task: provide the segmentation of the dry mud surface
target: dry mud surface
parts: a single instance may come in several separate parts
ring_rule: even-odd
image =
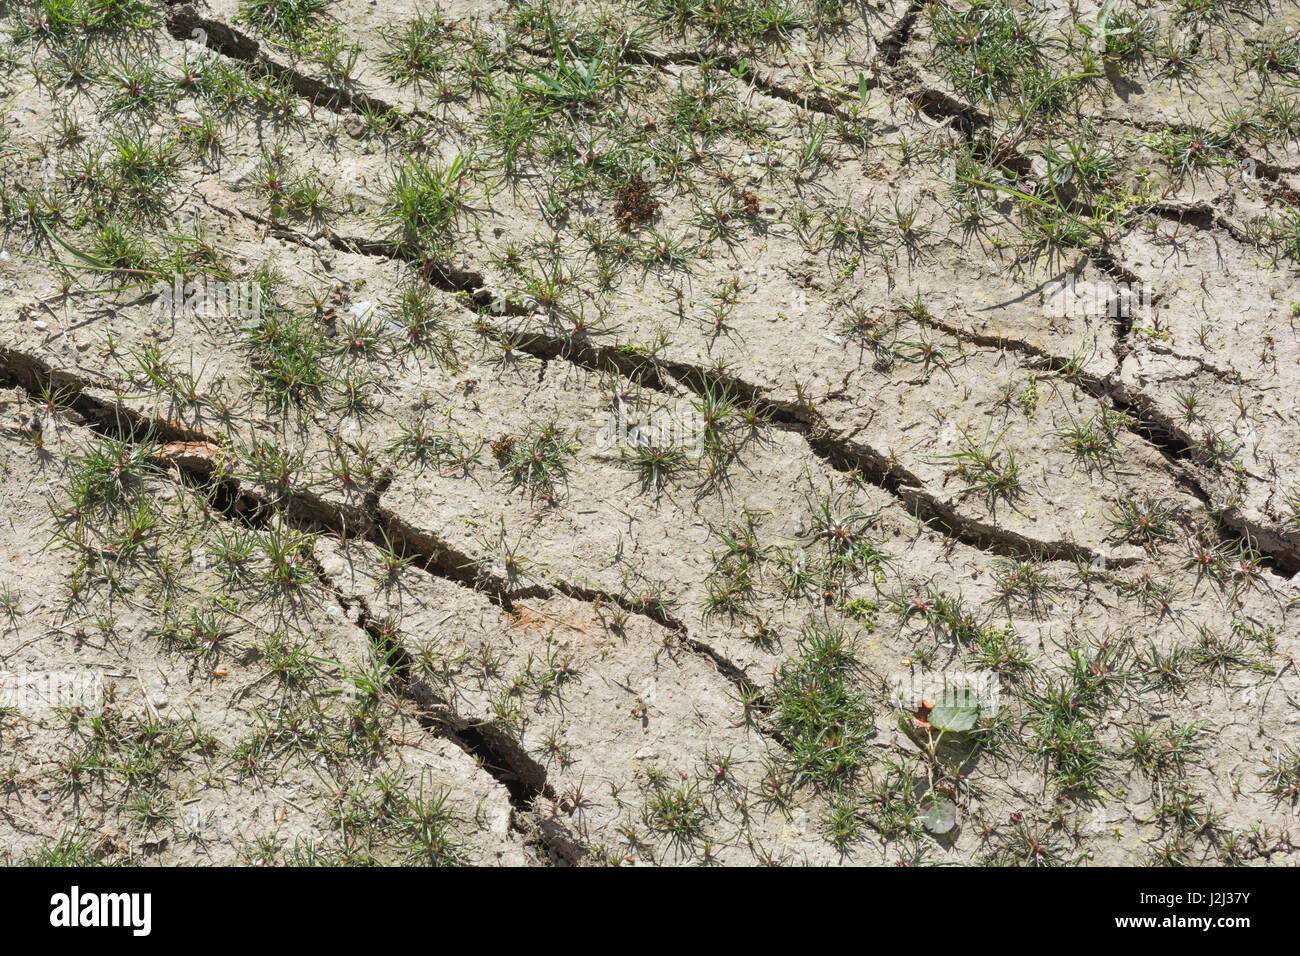
[[[9,863],[190,864],[1293,864],[1300,776],[1300,8],[1293,2],[1066,3],[639,0],[632,4],[489,2],[31,0],[4,3],[0,59],[0,853]]]

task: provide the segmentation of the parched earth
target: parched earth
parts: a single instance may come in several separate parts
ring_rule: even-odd
[[[1300,771],[1300,6],[1292,2],[638,0],[634,3],[46,0],[4,4],[0,98],[0,857],[14,864],[1293,864]]]

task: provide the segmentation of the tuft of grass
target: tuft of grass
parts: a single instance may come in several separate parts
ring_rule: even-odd
[[[856,686],[862,670],[851,637],[840,627],[817,623],[806,628],[800,638],[797,654],[781,664],[769,695],[766,718],[773,734],[781,741],[784,752],[783,763],[794,788],[809,784],[819,789],[836,789],[850,783],[864,766],[868,755],[867,741],[875,734],[875,715],[866,695]]]
[[[572,437],[565,432],[556,421],[541,425],[533,424],[525,436],[518,438],[505,436],[495,442],[491,451],[514,488],[526,488],[530,494],[549,501],[555,497],[558,488],[566,479],[565,459],[574,453],[575,445]]]
[[[959,493],[963,495],[975,492],[981,494],[991,509],[998,500],[1013,501],[1024,492],[1014,451],[1000,449],[1007,430],[1005,429],[990,441],[991,425],[982,442],[976,440],[962,428],[958,452],[934,457],[939,460],[955,461],[957,476],[967,483]]]
[[[27,867],[83,867],[100,865],[101,856],[92,837],[87,834],[80,834],[72,830],[64,830],[54,843],[27,854],[23,857],[21,865]]]
[[[258,319],[243,330],[251,353],[250,358],[255,379],[268,402],[283,409],[319,395],[330,380],[326,359],[329,349],[322,330],[312,318],[272,303]]]
[[[765,40],[788,37],[794,31],[811,25],[815,22],[833,24],[844,16],[842,3],[837,0],[817,0],[817,13],[825,19],[814,21],[806,18],[793,0],[739,0],[727,3],[715,3],[708,0],[651,0],[646,10],[650,17],[666,28],[701,38],[708,44],[723,47],[739,46],[752,47]]]
[[[1245,58],[1246,65],[1264,77],[1300,75],[1300,36],[1294,30],[1288,34],[1272,34],[1265,36],[1246,40],[1247,48]]]
[[[548,9],[545,23],[549,47],[550,61],[538,67],[517,59],[513,66],[529,78],[516,80],[516,89],[527,101],[531,101],[544,117],[559,112],[577,116],[592,111],[604,102],[606,91],[615,86],[627,70],[620,69],[613,50],[595,50],[584,56],[569,43]]]
[[[1067,858],[1059,835],[1040,825],[1027,822],[1021,812],[1012,813],[1010,827],[995,828],[986,836],[989,846],[984,858],[985,865],[1028,867],[1048,867],[1065,865],[1071,861]]]
[[[708,817],[698,782],[684,781],[676,786],[671,786],[659,775],[652,775],[643,815],[644,824],[654,832],[666,835],[672,844],[684,848],[693,847],[704,841]]]
[[[1230,151],[1231,139],[1227,133],[1221,130],[1202,127],[1187,127],[1179,129],[1166,127],[1153,135],[1148,141],[1152,148],[1162,155],[1177,180],[1184,178],[1187,174],[1210,167],[1228,165],[1234,161]]]
[[[318,25],[328,0],[243,0],[238,9],[237,22],[245,22],[263,32],[280,38],[295,39],[304,37],[311,28]]]
[[[403,863],[407,865],[442,866],[456,865],[464,862],[465,848],[457,834],[459,816],[450,804],[450,793],[444,790],[427,796],[422,787],[415,797],[405,799],[403,808],[394,820],[395,844],[404,854]]]
[[[1121,542],[1136,541],[1152,551],[1158,550],[1159,543],[1173,540],[1175,536],[1173,520],[1177,510],[1167,502],[1147,496],[1140,500],[1124,499],[1118,501],[1111,519],[1111,523]]]
[[[1124,413],[1105,409],[1081,422],[1077,421],[1059,430],[1064,445],[1076,455],[1088,470],[1099,469],[1115,465],[1118,459],[1118,434],[1131,425],[1131,419]]]
[[[438,10],[431,12],[420,11],[414,19],[404,22],[398,29],[388,28],[380,33],[386,48],[379,59],[387,77],[394,82],[405,83],[435,82],[451,61],[449,52],[444,48],[452,34],[452,27]]]
[[[399,245],[405,253],[436,261],[450,260],[457,215],[467,198],[464,186],[469,165],[465,157],[459,155],[444,169],[429,165],[422,160],[408,157],[392,169],[387,187],[387,200],[381,215],[382,220],[399,227]]]
[[[1300,798],[1300,749],[1293,746],[1285,749],[1277,748],[1261,773],[1266,791],[1278,797],[1294,803]]]
[[[977,0],[968,6],[960,7],[946,3],[932,5],[928,11],[933,24],[934,56],[939,67],[958,90],[967,95],[986,100],[993,100],[1012,91],[1025,76],[1030,75],[1043,62],[1043,26],[1002,0]]]
[[[1093,791],[1099,784],[1101,775],[1107,763],[1105,748],[1100,738],[1096,720],[1092,718],[1076,695],[1077,687],[1069,680],[1057,680],[1030,701],[1034,734],[1033,750],[1044,762],[1047,773],[1064,790]]]

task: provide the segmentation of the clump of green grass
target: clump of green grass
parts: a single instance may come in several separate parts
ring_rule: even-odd
[[[530,79],[516,79],[516,90],[544,116],[559,112],[575,116],[590,112],[604,103],[606,92],[614,87],[626,71],[620,68],[613,50],[594,50],[584,55],[566,39],[548,11],[546,23],[550,57],[546,65],[538,66],[516,60],[514,66]]]
[[[925,784],[925,775],[912,758],[900,761],[888,755],[883,762],[883,772],[874,768],[870,771],[862,789],[862,795],[869,805],[868,819],[873,827],[886,839],[893,839],[917,833],[921,829],[920,814],[921,787]]]
[[[850,783],[867,762],[867,742],[875,733],[875,715],[867,697],[856,685],[862,670],[851,638],[840,626],[816,625],[808,627],[801,637],[796,655],[781,665],[772,688],[765,718],[785,750],[781,760],[795,789],[807,783],[819,788],[834,789]]]
[[[667,28],[701,37],[708,43],[723,46],[739,45],[751,47],[766,39],[786,37],[794,31],[811,24],[792,0],[742,0],[722,4],[699,0],[651,0],[647,12],[653,19]],[[834,0],[818,0],[818,13],[828,18],[818,22],[833,23],[843,17],[842,5]]]
[[[890,557],[868,533],[879,523],[879,512],[863,512],[846,503],[843,498],[826,494],[808,496],[809,522],[808,538],[811,544],[824,546],[823,562],[816,567],[824,573],[824,591],[838,591],[865,574],[877,583],[882,579],[883,567]]]
[[[119,219],[110,219],[97,226],[93,235],[90,253],[112,271],[113,278],[124,282],[137,283],[156,271],[150,267],[155,261],[155,253],[139,235],[139,231],[131,228]]]
[[[687,463],[688,456],[684,449],[670,444],[662,444],[637,443],[622,449],[621,461],[639,474],[642,491],[657,492],[672,483]]]
[[[320,217],[327,205],[326,190],[320,179],[310,174],[302,174],[293,170],[283,149],[277,147],[264,152],[253,180],[255,188],[267,201],[272,219],[276,221],[292,216]]]
[[[983,626],[971,642],[969,653],[971,662],[979,667],[996,673],[1010,681],[1022,680],[1032,669],[1032,660],[1022,641],[1010,623],[1001,627]]]
[[[451,37],[452,27],[437,10],[430,13],[421,11],[414,19],[405,22],[398,29],[387,28],[380,33],[387,50],[379,57],[387,77],[395,82],[417,84],[423,81],[435,81],[450,62],[449,52],[443,48]]]
[[[297,40],[289,44],[290,48],[318,67],[326,82],[337,87],[346,87],[354,81],[362,49],[360,44],[344,40],[338,24],[330,23],[323,26],[310,28]]]
[[[1117,502],[1111,522],[1121,542],[1135,540],[1153,551],[1157,549],[1160,543],[1173,540],[1175,536],[1173,521],[1175,509],[1166,502],[1148,496],[1140,500],[1124,498]]]
[[[1091,191],[1098,190],[1109,183],[1118,169],[1118,161],[1114,149],[1092,128],[1085,126],[1076,133],[1064,136],[1045,145],[1043,154],[1048,166],[1048,179],[1054,191],[1059,187],[1069,185]]]
[[[720,136],[733,136],[748,141],[756,141],[769,124],[760,115],[745,109],[734,93],[734,83],[710,73],[696,78],[686,74],[677,78],[677,87],[669,96],[664,112],[670,129],[684,136],[701,138],[705,144]]]
[[[1274,239],[1277,243],[1281,253],[1285,257],[1296,263],[1300,263],[1300,210],[1293,209],[1287,212],[1283,218],[1273,224]]]
[[[1136,60],[1154,44],[1157,27],[1156,22],[1149,14],[1127,10],[1112,12],[1108,10],[1108,15],[1104,23],[1104,29],[1094,34],[1104,56],[1112,60]]]
[[[1170,776],[1181,777],[1189,764],[1197,762],[1201,748],[1200,739],[1207,732],[1205,727],[1200,721],[1181,724],[1174,724],[1158,730],[1148,725],[1139,725],[1126,729],[1127,745],[1121,755],[1133,761],[1135,765],[1154,777],[1161,778]]]
[[[1280,798],[1287,799],[1293,803],[1300,799],[1300,749],[1290,747],[1286,749],[1277,748],[1261,774],[1267,791]]]
[[[109,200],[119,198],[143,207],[151,207],[165,201],[166,194],[179,173],[181,162],[179,143],[174,137],[152,138],[146,130],[134,126],[108,136],[109,151],[106,166],[107,177],[105,191]]]
[[[514,487],[527,489],[529,493],[545,500],[552,500],[566,477],[565,459],[571,456],[574,450],[573,440],[556,421],[543,425],[533,425],[522,438],[504,436],[495,442],[492,449],[494,457]]]
[[[266,33],[283,38],[295,39],[304,36],[311,27],[316,26],[327,4],[327,0],[245,0],[240,4],[237,21],[247,23]]]
[[[851,795],[835,795],[828,801],[821,820],[821,827],[827,839],[842,853],[847,852],[850,846],[862,838],[866,819],[861,805]]]
[[[1191,27],[1213,24],[1222,26],[1229,23],[1233,13],[1246,8],[1252,4],[1232,3],[1222,0],[1178,0],[1172,6],[1172,15],[1175,22],[1181,25]]]
[[[443,305],[437,294],[426,282],[416,280],[404,282],[398,292],[396,301],[392,310],[392,319],[401,329],[406,340],[412,348],[428,350],[441,365],[453,370],[458,366],[453,332],[446,322]]]
[[[150,450],[149,443],[124,439],[103,438],[98,440],[73,461],[68,485],[73,509],[79,513],[99,509],[112,512],[127,505],[143,492],[146,479],[160,472],[149,460]]]
[[[109,33],[120,30],[143,30],[157,23],[156,7],[147,0],[37,0],[33,3],[14,4],[21,9],[8,11],[15,21],[14,40],[19,43],[30,41],[53,44],[80,36]]]
[[[432,167],[422,160],[410,157],[393,168],[387,186],[387,199],[381,217],[399,228],[399,244],[405,252],[437,261],[449,259],[457,216],[467,198],[464,186],[469,164],[463,156],[458,156],[444,169]]]
[[[430,426],[423,415],[417,415],[411,422],[400,425],[398,434],[387,448],[390,453],[398,453],[421,468],[433,466],[443,468],[443,475],[458,473],[468,475],[471,468],[480,463],[480,452],[484,444],[483,438],[470,439],[449,427],[445,430],[436,430]]]
[[[252,353],[250,357],[254,375],[260,387],[271,403],[282,408],[320,394],[331,379],[326,362],[328,347],[322,330],[312,318],[271,302],[260,317],[243,330]]]
[[[1204,168],[1229,164],[1233,161],[1228,151],[1231,146],[1230,136],[1222,130],[1200,127],[1189,127],[1178,129],[1167,127],[1153,135],[1149,141],[1151,146],[1163,156],[1177,179],[1181,180],[1187,174]]]
[[[1255,70],[1263,77],[1300,74],[1300,36],[1293,31],[1289,34],[1277,34],[1247,40],[1246,63],[1248,67]]]
[[[978,0],[963,9],[947,3],[930,6],[928,14],[932,17],[937,64],[956,88],[964,94],[986,100],[992,100],[1011,91],[1020,79],[1029,74],[1041,64],[1044,32],[1041,25],[1001,0]]]
[[[963,429],[958,451],[935,458],[956,462],[956,475],[966,482],[959,494],[980,493],[991,508],[998,499],[1012,501],[1024,492],[1014,451],[1000,449],[1007,429],[989,441],[990,433],[986,432],[983,442],[978,441]]]
[[[712,570],[705,583],[704,616],[708,618],[722,613],[733,619],[744,613],[744,605],[753,599],[756,586],[755,576],[751,568],[738,564],[724,561]]]
[[[465,847],[457,833],[461,817],[450,804],[450,793],[444,790],[426,796],[422,788],[416,796],[402,799],[400,811],[395,815],[392,828],[394,843],[403,854],[403,865],[449,866],[463,863],[465,859]]]
[[[1126,683],[1131,663],[1129,644],[1123,641],[1114,641],[1108,638],[1087,638],[1068,647],[1069,662],[1064,673],[1049,680],[1043,689],[1027,696],[1029,725],[1033,732],[1032,751],[1041,759],[1050,778],[1065,791],[1093,792],[1101,783],[1103,775],[1111,764],[1111,756],[1101,738],[1100,717]]]
[[[1060,834],[1039,824],[1026,821],[1021,812],[1011,814],[1010,826],[994,828],[985,836],[988,844],[983,861],[986,865],[1028,867],[1045,867],[1066,865],[1069,861]]]
[[[144,59],[132,60],[123,58],[113,65],[110,72],[111,92],[101,106],[101,112],[107,115],[126,114],[138,112],[151,113],[170,100],[174,85],[158,66]]]
[[[1102,469],[1116,464],[1118,457],[1118,434],[1131,425],[1131,419],[1124,413],[1104,409],[1082,422],[1075,422],[1061,429],[1060,433],[1065,446],[1079,458],[1087,469]]]
[[[1068,682],[1056,682],[1030,702],[1034,714],[1035,750],[1046,762],[1049,773],[1062,789],[1087,791],[1097,787],[1101,773],[1107,764],[1105,748],[1100,739],[1096,721],[1088,716],[1074,696],[1075,687]]]
[[[665,774],[652,772],[649,776],[648,791],[642,817],[646,826],[654,832],[665,835],[672,844],[680,848],[695,847],[705,840],[708,815],[698,781],[683,781],[676,786],[669,784]]]
[[[54,843],[24,855],[21,865],[27,867],[82,867],[102,865],[102,855],[92,834],[81,833],[71,830],[64,830]]]

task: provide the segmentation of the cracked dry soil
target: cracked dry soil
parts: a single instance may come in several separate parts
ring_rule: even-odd
[[[1290,864],[1300,788],[1300,471],[1300,6],[1292,2],[689,0],[467,2],[28,0],[3,4],[0,89],[0,852],[10,864],[726,864]],[[975,697],[934,698],[943,676]]]

